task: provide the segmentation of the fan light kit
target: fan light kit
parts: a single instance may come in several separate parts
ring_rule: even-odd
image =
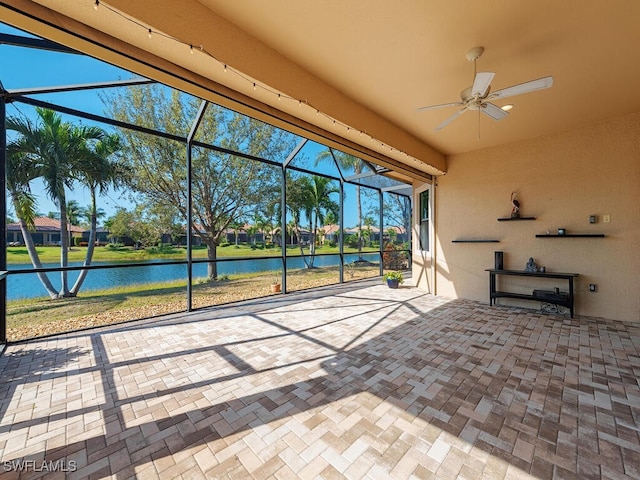
[[[463,107],[435,128],[441,130],[463,113],[469,110],[484,114],[495,120],[501,120],[508,115],[507,110],[511,109],[513,105],[506,105],[502,108],[495,105],[491,101],[551,87],[553,83],[553,77],[549,76],[505,88],[494,92],[490,92],[490,85],[496,73],[492,72],[476,72],[476,61],[484,52],[484,47],[474,47],[466,53],[467,60],[474,63],[474,80],[472,85],[464,89],[460,94],[461,101],[422,107],[417,110],[422,111],[453,106],[459,106]]]

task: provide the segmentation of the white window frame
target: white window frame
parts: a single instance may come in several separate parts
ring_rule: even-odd
[[[414,190],[414,204],[416,207],[414,210],[414,228],[416,235],[415,245],[414,249],[416,253],[419,253],[425,256],[430,257],[433,251],[433,240],[434,234],[433,223],[434,219],[433,214],[433,199],[434,189],[432,183],[425,183],[425,184]],[[426,191],[429,191],[428,208],[428,237],[429,235],[427,250],[422,249],[421,235],[422,227],[421,195]]]

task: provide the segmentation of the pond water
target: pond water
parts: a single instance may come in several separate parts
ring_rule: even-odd
[[[186,279],[187,265],[163,265],[162,263],[150,261],[148,265],[125,268],[112,268],[89,271],[82,287],[81,291],[104,289],[120,286]],[[7,279],[7,300],[13,300],[48,296],[36,273],[9,275]],[[218,274],[231,276],[234,274],[273,271],[283,268],[281,256],[268,259],[248,259],[218,262]],[[339,266],[339,255],[315,256],[314,265],[320,267]],[[193,263],[193,278],[206,277],[207,271],[207,263]],[[305,268],[303,258],[296,258],[287,258],[287,264],[289,269]],[[56,289],[60,287],[60,272],[52,272],[47,275]],[[32,264],[10,264],[8,270],[27,270],[32,268]],[[70,271],[68,275],[68,283],[70,288],[79,275],[79,271]],[[379,254],[363,254],[365,259],[374,262],[379,261]],[[345,263],[350,263],[358,259],[358,254],[345,255]],[[60,264],[46,264],[42,267],[55,268]],[[70,266],[80,266],[82,263],[70,263]],[[108,264],[104,262],[94,262],[93,265]]]

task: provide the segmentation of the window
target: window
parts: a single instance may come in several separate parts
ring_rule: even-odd
[[[419,193],[419,202],[420,206],[419,215],[419,240],[421,251],[429,251],[429,209],[430,211],[429,202],[429,188]]]

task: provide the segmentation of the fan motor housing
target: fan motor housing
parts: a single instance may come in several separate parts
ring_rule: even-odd
[[[475,100],[479,105],[481,100],[485,99],[489,94],[490,90],[490,86],[486,91],[484,96],[475,98],[471,93],[472,91],[472,86],[469,86],[460,92],[461,101],[466,104],[470,109]]]

